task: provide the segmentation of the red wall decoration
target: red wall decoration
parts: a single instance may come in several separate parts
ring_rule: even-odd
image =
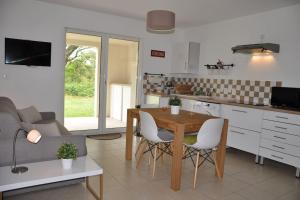
[[[151,56],[153,57],[157,57],[164,58],[165,56],[165,51],[155,50],[151,50]]]

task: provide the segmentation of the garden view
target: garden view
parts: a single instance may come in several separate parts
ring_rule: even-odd
[[[66,45],[65,70],[65,117],[92,117],[94,114],[94,101],[95,79],[96,60],[97,50],[95,47],[80,46],[74,45]]]

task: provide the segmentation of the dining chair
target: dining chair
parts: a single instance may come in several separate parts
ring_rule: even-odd
[[[164,129],[158,129],[154,119],[151,114],[147,113],[148,112],[139,111],[140,119],[141,133],[143,137],[138,146],[136,154],[137,160],[137,165],[136,167],[138,168],[145,153],[150,153],[150,155],[153,159],[153,170],[152,175],[154,176],[155,175],[156,165],[156,161],[165,153],[169,155],[172,155],[171,146],[171,142],[173,141],[174,137],[172,133]]]
[[[195,168],[194,175],[193,186],[195,189],[196,185],[198,168],[206,161],[207,161],[212,164],[215,165],[216,172],[218,176],[219,177],[220,177],[220,173],[218,169],[215,164],[216,164],[216,151],[221,139],[222,129],[223,129],[224,119],[220,118],[216,118],[218,119],[208,119],[201,127],[197,135],[197,139],[195,143],[193,144],[188,144],[184,143],[184,154],[183,159],[190,158],[192,161]],[[194,157],[196,154],[196,161],[195,163]]]

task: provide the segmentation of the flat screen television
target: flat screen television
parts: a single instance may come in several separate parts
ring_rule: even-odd
[[[5,64],[19,65],[34,66],[41,66],[50,67],[51,65],[51,43],[47,42],[34,41],[9,38],[5,38]]]

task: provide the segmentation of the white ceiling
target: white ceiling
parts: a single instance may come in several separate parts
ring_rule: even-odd
[[[176,27],[185,27],[196,26],[219,21],[250,15],[270,10],[288,6],[300,3],[300,0],[38,0],[45,2],[58,4],[100,12],[142,20],[144,20],[147,12],[154,9],[165,9],[173,11],[176,13]]]

